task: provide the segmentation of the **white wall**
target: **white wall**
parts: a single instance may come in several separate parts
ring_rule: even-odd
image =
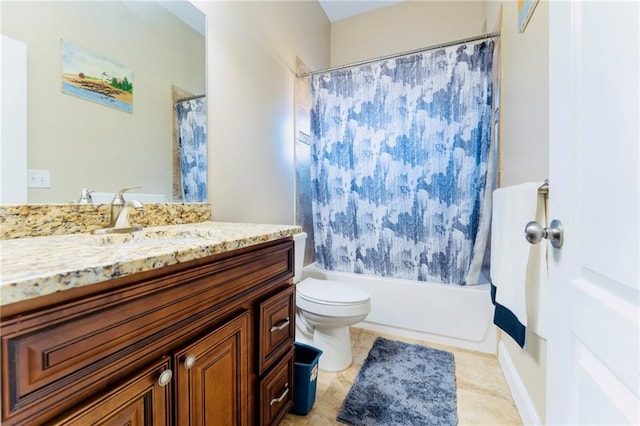
[[[331,33],[331,67],[421,48],[440,43],[453,41],[483,34],[483,3],[479,1],[427,1],[411,0],[338,21],[332,24]]]
[[[548,176],[548,4],[544,1],[539,2],[523,34],[517,31],[517,2],[505,0],[502,4],[502,19],[499,27],[501,48],[500,68],[501,84],[501,115],[500,119],[501,145],[501,186],[517,184],[529,181],[542,181]],[[494,16],[487,16],[488,30],[493,30],[494,22],[498,21],[496,2],[491,2],[486,10]]]
[[[500,65],[501,81],[500,127],[501,137],[501,185],[506,186],[531,181],[541,181],[548,176],[548,109],[548,3],[544,0],[539,2],[524,32],[520,34],[517,29],[517,3],[512,1],[485,2],[485,15],[488,31],[499,30],[501,47]],[[546,341],[533,333],[527,333],[527,350],[523,351],[507,334],[501,334],[501,344],[514,367],[516,380],[522,385],[525,399],[524,408],[530,412],[522,413],[532,421],[540,420],[544,424],[546,405],[546,360],[547,348]]]
[[[223,1],[219,2],[193,2],[208,16],[208,84],[209,200],[212,204],[214,220],[226,221],[294,224],[294,102],[295,60],[298,55],[312,70],[329,66],[329,47],[330,27],[328,19],[317,2],[247,2]]]

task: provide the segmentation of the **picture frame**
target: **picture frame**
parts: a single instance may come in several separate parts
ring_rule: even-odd
[[[538,0],[518,0],[517,5],[517,25],[519,33],[523,33],[536,7]]]
[[[133,71],[127,67],[117,63],[101,55],[97,54],[66,40],[61,40],[61,60],[62,66],[61,85],[63,93],[127,112],[133,114]]]

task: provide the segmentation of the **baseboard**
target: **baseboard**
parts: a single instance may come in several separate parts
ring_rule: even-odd
[[[501,340],[498,344],[498,360],[519,413],[524,425],[532,425],[536,426],[543,425],[524,384],[521,379],[509,354],[504,344]]]

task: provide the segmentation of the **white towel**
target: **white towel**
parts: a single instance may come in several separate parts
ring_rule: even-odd
[[[494,287],[496,311],[494,317],[494,323],[511,335],[523,348],[527,346],[525,339],[527,327],[538,334],[544,334],[544,299],[546,295],[547,279],[546,240],[534,245],[527,242],[524,235],[524,229],[527,222],[534,220],[544,227],[546,223],[544,196],[537,191],[543,182],[531,182],[497,189],[493,194],[493,213],[491,243],[491,280]]]

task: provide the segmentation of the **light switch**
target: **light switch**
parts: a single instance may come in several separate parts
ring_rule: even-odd
[[[50,181],[50,170],[40,170],[28,169],[27,172],[27,184],[29,188],[51,188]]]

